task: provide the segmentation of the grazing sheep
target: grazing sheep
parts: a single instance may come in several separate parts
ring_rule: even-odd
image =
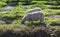
[[[28,10],[25,16],[24,16],[21,22],[21,24],[24,24],[25,21],[29,21],[40,20],[41,23],[44,23],[44,15],[41,11],[41,9],[37,8],[35,9],[33,9],[29,11]]]

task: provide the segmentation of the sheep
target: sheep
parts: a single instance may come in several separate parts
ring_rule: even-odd
[[[32,9],[31,11],[27,11],[27,12],[23,18],[21,22],[21,24],[24,24],[25,21],[31,21],[40,20],[41,23],[44,23],[44,14],[40,11],[39,10],[41,9],[36,8],[38,9]]]

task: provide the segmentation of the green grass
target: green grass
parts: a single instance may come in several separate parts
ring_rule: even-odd
[[[45,18],[45,22],[47,25],[56,26],[60,26],[59,23],[60,25],[60,19],[59,18],[57,19],[50,19],[46,17]]]
[[[49,9],[45,9],[42,11],[46,14],[44,15],[53,15],[60,14],[60,10],[53,10]]]
[[[40,21],[34,21],[34,23],[27,22],[25,24],[20,24],[22,18],[23,18],[23,16],[24,16],[27,10],[33,9],[33,8],[39,7],[43,9],[42,11],[45,13],[45,15],[49,16],[49,15],[56,15],[56,14],[59,14],[60,15],[60,11],[59,8],[60,8],[60,6],[58,6],[59,3],[56,2],[56,1],[47,2],[47,1],[32,1],[35,2],[36,4],[34,4],[27,7],[26,9],[22,8],[22,4],[25,4],[21,2],[18,2],[18,5],[17,6],[14,6],[13,11],[11,12],[8,11],[8,12],[0,12],[0,16],[2,20],[3,18],[6,18],[6,17],[14,20],[12,24],[0,24],[0,34],[4,34],[5,31],[6,33],[8,32],[11,31],[12,33],[20,34],[20,33],[23,34],[23,32],[26,33],[29,35],[30,34],[30,35],[36,32],[38,32],[39,30],[45,30],[45,28],[43,26],[40,25],[44,25],[40,23]],[[59,24],[60,23],[60,19],[53,20],[48,18],[48,17],[45,16],[45,25],[51,25],[51,27],[52,29],[57,29],[57,31],[59,31],[60,32],[60,28],[59,25],[58,26],[55,26],[55,24]],[[7,5],[5,2],[2,2],[0,1],[0,6]],[[47,3],[50,4],[54,5],[54,6],[47,6]],[[60,34],[60,33],[56,32],[57,34],[55,34],[59,36],[58,34]],[[4,10],[1,7],[0,10]],[[50,8],[53,8],[53,9]],[[56,5],[57,5],[57,6]],[[54,10],[53,10],[54,9]],[[59,28],[59,29],[58,28]]]
[[[55,14],[60,14],[60,10],[56,10],[57,8],[60,8],[60,6],[55,6],[55,4],[57,4],[57,2],[56,1],[47,2],[47,1],[31,1],[37,4],[33,4],[33,5],[28,6],[28,8],[25,9],[24,8],[22,8],[22,4],[25,4],[21,2],[18,2],[18,5],[13,8],[13,11],[11,12],[8,11],[8,12],[4,12],[4,13],[0,12],[0,15],[3,19],[4,17],[8,17],[14,19],[13,24],[19,24],[22,18],[25,14],[26,13],[26,10],[33,9],[33,8],[39,7],[43,9],[42,11],[45,13],[45,15],[49,16],[48,15],[53,15],[54,14],[55,15]],[[45,22],[46,24],[50,24],[52,21],[51,20],[46,20],[46,22]],[[47,6],[47,4],[46,3],[48,3],[48,4],[53,4],[54,6]],[[53,8],[54,10],[50,10],[50,8]],[[1,3],[5,3],[5,2],[1,2]],[[0,9],[2,10],[1,8]],[[3,4],[1,6],[3,5]],[[16,17],[18,17],[16,18]],[[17,12],[18,12],[18,13]],[[17,14],[16,13],[17,13]],[[33,25],[33,24],[32,24]]]
[[[44,9],[42,10],[45,13],[45,15],[53,15],[53,14],[60,14],[60,10],[56,10],[56,8],[59,8],[59,6],[47,6],[45,4],[48,3],[46,1],[33,1],[33,2],[36,2],[36,4],[28,6],[28,8],[24,9],[22,8],[22,1],[21,4],[19,3],[20,4],[14,7],[12,12],[5,12],[5,13],[0,12],[0,15],[1,17],[8,17],[16,20],[14,20],[13,24],[19,24],[20,21],[20,22],[23,16],[25,15],[26,12],[26,10],[32,9],[32,8],[39,7],[41,8]],[[54,10],[50,10],[50,8],[55,8]],[[53,1],[52,2],[49,2],[49,3],[56,3]],[[16,17],[17,16],[17,18]],[[18,13],[17,12],[18,12]],[[16,14],[17,13],[17,14]],[[48,21],[47,21],[48,22]],[[49,22],[50,23],[50,22]]]
[[[0,7],[1,7],[5,5],[8,5],[4,2],[1,2],[0,0]]]

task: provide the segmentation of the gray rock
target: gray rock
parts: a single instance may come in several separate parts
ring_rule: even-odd
[[[6,24],[6,22],[4,21],[0,21],[0,24]]]

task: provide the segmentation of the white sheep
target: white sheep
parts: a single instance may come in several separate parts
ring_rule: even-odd
[[[41,11],[41,9],[37,8],[27,11],[26,15],[24,16],[21,22],[21,24],[24,24],[25,21],[29,21],[40,20],[41,23],[44,23],[44,15]]]

